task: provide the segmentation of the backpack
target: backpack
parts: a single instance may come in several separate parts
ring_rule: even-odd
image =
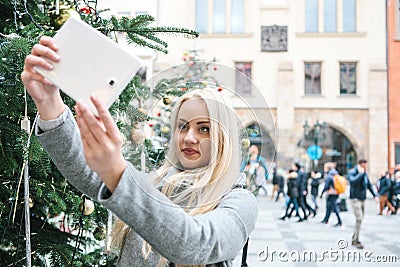
[[[347,183],[346,178],[338,174],[337,174],[333,176],[334,183],[334,187],[336,190],[338,195],[339,194],[344,193],[346,190]]]

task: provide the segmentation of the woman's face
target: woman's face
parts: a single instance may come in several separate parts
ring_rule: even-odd
[[[197,97],[186,101],[182,104],[178,114],[176,128],[174,132],[175,146],[175,150],[177,154],[177,157],[181,165],[186,169],[191,169],[205,166],[210,163],[211,155],[210,126],[210,120],[207,108],[205,102]]]

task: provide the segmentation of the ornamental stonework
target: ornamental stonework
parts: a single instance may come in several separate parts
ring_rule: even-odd
[[[261,51],[264,52],[274,52],[287,51],[287,26],[283,26],[274,25],[270,26],[261,26]]]

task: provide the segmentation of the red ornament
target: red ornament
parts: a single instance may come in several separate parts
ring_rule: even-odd
[[[148,124],[151,128],[152,127],[154,126],[154,122],[153,121],[149,121]]]
[[[187,87],[183,87],[182,86],[181,91],[185,91],[189,89]]]
[[[157,112],[157,116],[160,117],[161,116],[161,112]]]
[[[222,87],[218,87],[217,89],[220,93],[223,89]]]
[[[82,13],[86,14],[90,14],[91,12],[91,11],[90,7],[86,6],[83,7],[79,9],[81,10],[78,10]]]

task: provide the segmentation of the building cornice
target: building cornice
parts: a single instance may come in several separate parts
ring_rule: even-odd
[[[254,36],[254,34],[252,33],[242,33],[238,34],[226,33],[217,34],[207,33],[200,33],[199,37],[202,38],[206,38],[211,39],[216,38],[214,39],[221,38],[250,38]]]
[[[298,37],[302,37],[306,38],[310,37],[315,38],[325,38],[329,37],[338,38],[356,38],[365,37],[367,36],[367,32],[297,32],[296,35]]]

